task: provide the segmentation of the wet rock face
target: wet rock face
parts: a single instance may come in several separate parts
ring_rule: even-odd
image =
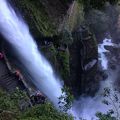
[[[109,17],[102,11],[94,9],[90,9],[88,13],[86,13],[86,20],[89,25],[89,26],[91,30],[96,36],[98,41],[104,40],[103,39],[106,31],[108,31],[109,27]]]
[[[100,81],[96,79],[97,77],[95,76],[97,71],[97,61],[98,56],[97,51],[97,46],[96,41],[93,35],[91,34],[90,34],[89,30],[85,28],[80,29],[73,34],[74,40],[74,41],[70,49],[70,57],[71,55],[70,63],[71,69],[70,67],[71,73],[71,79],[73,87],[74,90],[75,88],[77,92],[75,93],[81,94],[85,93],[90,94],[94,94],[99,87],[98,88],[99,82]],[[88,68],[90,69],[87,69]]]

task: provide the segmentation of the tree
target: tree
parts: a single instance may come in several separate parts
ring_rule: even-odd
[[[59,35],[60,36],[59,40],[60,38],[60,44],[62,44],[69,45],[73,43],[73,41],[72,34],[70,30],[66,28],[64,28]]]
[[[59,98],[59,105],[61,106],[59,106],[62,111],[67,112],[72,106],[73,101],[74,97],[73,96],[70,92],[70,89],[68,87],[64,86],[64,88],[62,90],[62,94]]]
[[[27,100],[28,98],[25,93],[17,88],[16,91],[10,94],[7,93],[2,90],[0,90],[0,120],[73,120],[73,117],[68,115],[68,114],[62,112],[55,109],[55,108],[51,103],[47,102],[45,104],[41,104],[30,107],[28,107],[28,108],[24,110],[24,112],[20,110],[19,105],[18,105],[20,100],[23,99]]]
[[[101,113],[99,111],[96,115],[99,119],[100,120],[120,120],[120,102],[119,95],[120,95],[119,91],[115,88],[116,89],[104,88],[104,93],[103,94],[104,100],[102,101],[103,103],[104,104],[110,107],[110,108],[105,115],[105,113]]]

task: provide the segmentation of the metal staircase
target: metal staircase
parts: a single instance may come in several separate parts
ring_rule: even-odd
[[[21,88],[21,90],[23,86],[24,87],[24,85],[22,85],[22,83],[19,79],[18,77],[11,73],[9,71],[6,65],[3,60],[0,60],[0,87],[1,87],[7,91],[9,92],[13,92],[16,88],[17,87]]]

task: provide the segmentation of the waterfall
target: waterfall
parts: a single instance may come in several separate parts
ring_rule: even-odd
[[[28,27],[22,18],[17,16],[15,12],[11,6],[7,2],[7,0],[0,0],[0,34],[2,34],[7,41],[14,49],[20,62],[24,65],[28,73],[31,75],[32,81],[37,87],[37,88],[45,94],[54,104],[57,108],[59,107],[58,103],[59,101],[58,97],[59,97],[63,94],[61,90],[62,86],[60,82],[59,78],[56,77],[54,72],[50,64],[43,56],[38,49],[36,44],[34,40],[29,31]],[[84,118],[88,120],[96,120],[95,113],[99,111],[104,113],[108,111],[109,110],[109,106],[106,107],[102,102],[102,96],[100,95],[103,91],[103,87],[108,87],[113,88],[114,79],[116,79],[118,73],[117,69],[112,71],[109,67],[109,61],[107,55],[106,57],[106,53],[109,53],[109,50],[106,50],[105,46],[109,46],[113,47],[118,45],[113,44],[111,39],[104,39],[102,43],[98,45],[98,49],[99,55],[100,55],[99,60],[101,63],[102,69],[107,71],[108,75],[108,78],[104,81],[101,82],[101,86],[99,91],[96,95],[95,97],[89,97],[91,96],[83,97],[81,96],[79,100],[74,101],[74,103],[70,112],[71,113],[79,120],[80,117]]]
[[[62,90],[61,92],[62,85],[60,84],[60,80],[56,77],[52,68],[48,61],[45,59],[39,51],[35,42],[29,31],[29,29],[22,18],[17,16],[13,8],[7,2],[7,0],[0,0],[0,32],[9,43],[14,49],[17,54],[17,58],[18,57],[20,62],[24,65],[27,71],[31,76],[32,78],[32,82],[36,85],[38,89],[44,93],[54,104],[57,108],[59,106],[58,103],[59,99],[57,98],[60,97],[62,94]]]
[[[114,46],[114,45],[111,40],[112,39],[106,39],[106,37],[103,41],[103,43],[98,45],[98,52],[100,55],[99,59],[101,63],[101,65],[103,70],[107,70],[108,68],[108,60],[105,54],[106,52],[110,52],[104,48],[106,47],[104,46]]]
[[[113,47],[120,47],[116,44],[112,43],[112,40],[110,39],[105,38],[102,43],[98,45],[99,61],[101,65],[102,69],[106,71],[108,75],[108,77],[104,82],[103,80],[100,84],[100,88],[98,92],[99,93],[96,93],[95,97],[88,96],[86,97],[82,96],[78,99],[80,100],[75,100],[73,105],[72,110],[71,110],[74,115],[76,119],[77,120],[79,120],[79,118],[82,118],[86,120],[98,120],[98,118],[94,115],[98,112],[107,113],[109,109],[114,109],[113,107],[109,106],[107,106],[101,102],[105,99],[104,98],[101,94],[103,93],[104,89],[104,88],[108,87],[113,91],[114,87],[113,85],[115,80],[117,79],[118,73],[118,69],[114,70],[111,70],[109,67],[109,59],[106,54],[106,53],[110,53],[110,51],[105,48],[106,46]],[[118,103],[114,103],[116,104]],[[115,105],[117,106],[119,105]]]

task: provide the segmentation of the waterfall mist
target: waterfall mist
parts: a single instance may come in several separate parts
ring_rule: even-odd
[[[98,112],[106,113],[111,109],[115,110],[116,111],[114,107],[109,105],[108,106],[101,102],[105,99],[104,98],[101,94],[104,92],[104,88],[108,87],[109,88],[110,88],[112,93],[114,94],[114,90],[117,86],[119,91],[119,76],[120,68],[119,59],[119,55],[118,51],[112,53],[111,49],[120,49],[120,43],[119,45],[120,35],[120,23],[119,25],[120,18],[119,20],[120,12],[120,6],[118,5],[114,5],[114,6],[107,2],[106,3],[105,8],[102,12],[100,11],[103,15],[103,20],[101,16],[98,17],[98,19],[95,19],[95,17],[91,18],[93,23],[92,24],[95,29],[94,33],[96,33],[97,30],[99,31],[100,30],[99,34],[98,32],[99,35],[96,35],[98,40],[100,43],[98,44],[99,62],[101,67],[100,70],[105,71],[105,72],[107,75],[108,76],[106,80],[100,82],[100,86],[99,90],[96,94],[95,97],[87,96],[84,97],[84,95],[79,98],[78,100],[74,101],[74,103],[72,109],[73,112],[77,120],[79,120],[79,118],[82,118],[86,120],[99,120],[96,116],[95,114]],[[114,103],[117,108],[119,113],[120,113],[119,105],[118,103]],[[114,67],[113,68],[113,69],[110,68],[111,60]],[[108,36],[112,36],[113,39],[107,39]],[[99,27],[99,20],[103,21],[100,23],[102,23]],[[103,29],[105,28],[105,31],[103,33],[102,29]],[[119,99],[120,99],[120,95],[118,94],[117,94]],[[114,115],[115,117],[118,116],[116,113]],[[88,23],[90,19],[88,17]],[[106,27],[104,26],[108,26],[109,27],[104,28]],[[120,114],[119,117],[118,119],[120,119]],[[95,16],[94,14],[93,12],[93,16]],[[104,20],[106,20],[107,18],[107,21]],[[91,16],[91,14],[89,15]],[[107,32],[107,36],[106,34]],[[111,97],[113,97],[112,95]],[[103,39],[104,38],[106,39]]]
[[[19,58],[19,60],[25,67],[28,73],[31,75],[32,81],[37,87],[40,91],[41,91],[53,102],[56,107],[58,107],[58,100],[59,102],[58,96],[59,98],[62,94],[61,90],[62,86],[60,83],[59,79],[56,77],[52,68],[48,61],[43,57],[39,51],[35,42],[29,31],[29,29],[27,25],[24,22],[22,18],[17,16],[15,12],[10,5],[11,4],[8,4],[6,0],[0,0],[0,32],[14,49],[14,50],[17,54],[17,58]]]
[[[99,112],[106,113],[111,109],[115,110],[114,109],[113,107],[108,105],[108,106],[102,103],[102,102],[105,98],[102,95],[104,91],[104,88],[110,88],[112,93],[113,91],[114,93],[114,86],[115,80],[116,80],[119,73],[118,74],[118,70],[117,68],[114,70],[110,69],[109,64],[109,59],[107,55],[108,54],[106,53],[111,54],[110,51],[105,48],[106,46],[113,47],[119,47],[119,45],[112,43],[112,40],[110,39],[105,38],[102,43],[98,45],[99,59],[100,65],[101,63],[102,70],[105,70],[108,75],[108,77],[104,82],[103,80],[100,84],[100,88],[98,92],[99,93],[96,93],[95,97],[87,96],[86,97],[82,96],[79,99],[79,100],[74,101],[73,108],[72,106],[72,111],[73,111],[76,118],[76,120],[79,120],[79,118],[82,118],[86,120],[98,120],[97,116],[96,118],[96,113]],[[116,106],[118,106],[117,103],[116,104],[115,102]],[[115,116],[117,115],[115,114],[114,114]],[[107,99],[109,99],[108,97]]]

